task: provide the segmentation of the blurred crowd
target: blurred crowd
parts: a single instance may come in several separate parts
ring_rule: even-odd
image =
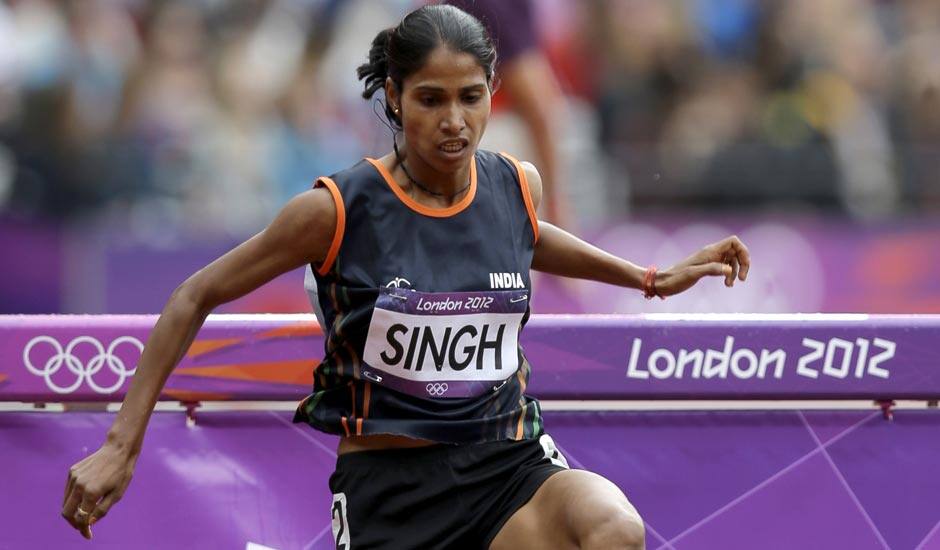
[[[940,2],[933,0],[701,0],[677,2],[627,0],[594,4],[589,25],[603,64],[594,70],[596,99],[604,127],[601,143],[626,173],[634,176],[635,194],[659,202],[681,200],[710,205],[813,204],[865,218],[938,210],[940,200]]]
[[[316,176],[335,172],[365,156],[390,150],[390,134],[377,117],[377,104],[362,100],[355,74],[376,31],[393,23],[418,4],[411,0],[9,0],[0,2],[0,216],[22,219],[69,220],[117,218],[156,235],[179,231],[240,236],[260,229],[289,197],[307,188]],[[588,108],[559,110],[560,119],[575,111],[596,129],[579,149],[601,160],[607,217],[649,207],[741,208],[813,208],[864,219],[940,211],[940,1],[927,0],[532,0],[544,52],[554,69],[569,104]],[[568,172],[563,193],[579,193],[578,171]]]

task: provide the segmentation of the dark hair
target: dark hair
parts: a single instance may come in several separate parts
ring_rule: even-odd
[[[403,80],[415,72],[421,69],[430,53],[440,45],[445,45],[457,52],[467,53],[475,57],[484,71],[490,90],[494,89],[495,69],[497,54],[490,36],[481,22],[471,15],[451,5],[426,5],[408,14],[397,26],[380,31],[371,44],[368,62],[357,68],[358,79],[365,81],[364,99],[368,99],[385,86],[386,77],[390,77],[397,88],[401,92]],[[385,114],[392,123],[400,127],[401,121],[386,102]]]

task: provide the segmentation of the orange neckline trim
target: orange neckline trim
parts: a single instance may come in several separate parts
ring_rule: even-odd
[[[470,169],[470,188],[464,198],[452,206],[444,208],[433,208],[420,204],[405,193],[397,184],[386,167],[378,160],[366,156],[366,160],[376,168],[387,184],[399,199],[408,207],[421,214],[432,217],[450,217],[466,209],[472,202],[476,194],[477,186],[476,155],[474,154]]]

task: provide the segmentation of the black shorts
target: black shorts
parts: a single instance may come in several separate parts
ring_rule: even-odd
[[[371,548],[405,549],[487,549],[505,522],[532,497],[540,485],[551,475],[568,468],[566,461],[547,434],[538,439],[491,442],[467,445],[437,445],[415,448],[351,452],[339,456],[329,484],[333,496],[332,527],[337,549],[356,550]]]

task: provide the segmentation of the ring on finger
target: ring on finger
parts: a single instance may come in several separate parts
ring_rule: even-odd
[[[86,516],[90,515],[90,512],[87,511],[79,507],[76,513],[82,516]]]

